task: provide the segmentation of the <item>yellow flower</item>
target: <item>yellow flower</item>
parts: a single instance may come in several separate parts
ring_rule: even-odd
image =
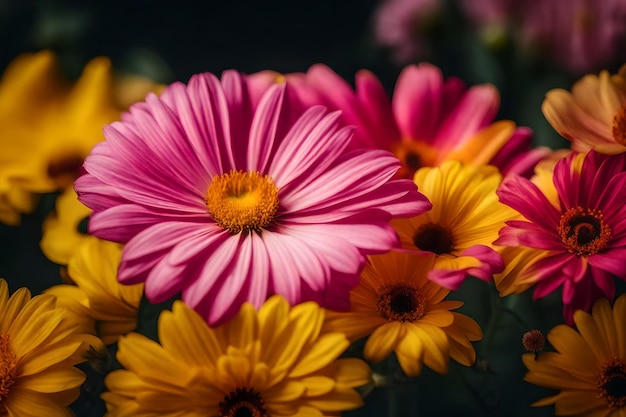
[[[450,291],[427,279],[427,274],[434,264],[434,255],[392,251],[384,255],[370,256],[362,274],[360,283],[350,294],[351,312],[329,312],[325,330],[344,332],[352,342],[369,335],[364,348],[364,358],[374,362],[384,360],[393,350],[403,371],[411,377],[420,374],[423,364],[440,373],[447,373],[449,356],[467,367],[475,361],[476,355],[471,342],[482,339],[481,329],[475,321],[464,315],[450,311],[463,306],[461,301],[443,301]]]
[[[60,75],[55,57],[49,50],[33,54],[25,54],[16,58],[5,71],[0,82],[0,122],[3,126],[0,137],[0,220],[9,224],[19,224],[19,213],[32,211],[36,202],[29,193],[44,193],[66,188],[72,184],[84,159],[95,144],[103,140],[102,128],[107,124],[118,119],[125,106],[117,101],[116,83],[111,73],[111,62],[105,57],[96,58],[87,64],[80,79],[71,87]],[[153,89],[159,89],[155,84],[149,83],[141,88]]]
[[[362,360],[348,358],[336,359],[350,344],[343,333],[321,332],[325,311],[314,303],[308,302],[291,308],[283,298],[274,295],[257,312],[251,304],[245,303],[236,318],[217,328],[210,328],[201,317],[182,302],[176,301],[171,312],[165,310],[159,318],[158,327],[160,344],[134,332],[119,339],[117,359],[125,369],[110,373],[104,381],[109,390],[101,396],[107,402],[108,416],[184,416],[189,417],[224,416],[316,416],[335,415],[344,410],[353,409],[362,405],[362,399],[353,388],[370,382],[370,370]]]
[[[80,230],[81,223],[91,214],[91,210],[85,206],[79,201],[73,188],[69,187],[57,197],[54,212],[50,213],[42,225],[43,233],[40,243],[40,247],[45,256],[53,262],[62,265],[67,265],[70,259],[75,253],[78,248],[87,241],[94,238]]]
[[[541,353],[536,359],[534,354],[523,355],[523,361],[529,371],[524,379],[533,384],[560,391],[558,394],[535,402],[533,406],[555,405],[556,415],[599,417],[626,417],[626,328],[624,321],[626,314],[626,293],[617,299],[612,310],[608,300],[602,299],[596,302],[590,314],[578,309],[574,314],[574,320],[578,331],[566,325],[558,325],[548,333],[547,338],[556,351]]]
[[[73,414],[66,408],[79,396],[80,386],[85,379],[85,375],[72,365],[85,361],[85,355],[90,343],[95,346],[102,345],[95,337],[80,333],[75,323],[67,317],[64,309],[57,307],[55,296],[44,294],[31,298],[30,292],[25,288],[20,288],[9,298],[8,285],[4,280],[0,280],[0,415],[19,416],[69,416]]]
[[[516,212],[499,202],[495,191],[503,179],[495,166],[473,166],[454,161],[447,161],[439,167],[419,169],[415,175],[414,180],[420,191],[432,202],[432,210],[413,218],[393,220],[391,224],[399,235],[403,248],[430,252],[436,254],[435,269],[429,273],[429,278],[446,287],[454,290],[458,288],[466,277],[471,275],[489,281],[494,273],[502,271],[503,263],[492,244],[498,237],[498,232],[506,220],[513,218]]]
[[[572,149],[579,152],[585,152],[591,149],[607,154],[618,154],[626,151],[626,66],[624,64],[617,75],[610,75],[605,69],[598,76],[589,74],[574,84],[571,93],[563,89],[555,89],[548,92],[542,106],[543,113],[548,121],[559,134],[572,142]]]
[[[95,332],[102,340],[106,344],[114,343],[119,337],[136,329],[138,308],[143,294],[143,284],[129,285],[122,285],[117,280],[117,272],[121,257],[122,246],[116,243],[102,240],[90,236],[77,250],[76,254],[69,260],[68,269],[69,279],[76,285],[57,285],[45,291],[57,296],[60,302],[75,316],[75,320],[87,328],[91,319],[92,329],[95,323]]]

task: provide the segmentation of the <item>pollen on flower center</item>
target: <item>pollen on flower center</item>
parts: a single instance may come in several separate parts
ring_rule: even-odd
[[[612,235],[612,229],[603,221],[603,213],[598,209],[584,209],[580,207],[572,207],[561,216],[560,223],[557,229],[563,243],[567,246],[569,251],[578,255],[592,255],[602,251],[607,247]]]
[[[389,321],[414,322],[423,316],[425,311],[425,299],[419,290],[409,285],[395,284],[381,287],[377,301],[377,309],[380,315]]]
[[[258,393],[251,388],[237,388],[224,397],[224,401],[219,403],[218,405],[220,409],[219,413],[219,417],[269,417],[262,398],[259,393]]]
[[[612,132],[614,140],[618,143],[626,146],[626,107],[623,107],[618,110],[613,119],[612,128]]]
[[[420,226],[415,233],[413,239],[414,245],[420,250],[432,252],[439,255],[443,254],[450,253],[454,250],[454,238],[450,230],[436,223],[428,223]]]
[[[12,352],[9,345],[9,335],[0,335],[0,416],[6,414],[6,410],[3,403],[9,393],[10,388],[14,383],[17,370],[17,362],[15,353]]]
[[[609,360],[603,364],[596,380],[596,386],[599,391],[599,397],[607,400],[610,408],[620,408],[626,406],[626,363],[621,359],[616,357],[615,359]]]
[[[260,231],[272,224],[279,206],[278,195],[278,190],[270,176],[254,172],[236,171],[232,170],[228,173],[213,177],[208,189],[206,202],[208,211],[218,225],[234,234],[242,232]]]

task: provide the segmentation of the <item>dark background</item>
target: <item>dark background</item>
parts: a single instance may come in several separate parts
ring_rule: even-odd
[[[91,58],[100,55],[110,56],[116,68],[158,76],[159,81],[186,80],[194,73],[209,71],[217,73],[232,68],[245,72],[273,69],[283,72],[304,71],[315,62],[324,62],[343,75],[352,76],[359,68],[381,69],[383,73],[393,69],[382,52],[372,48],[370,24],[376,0],[303,2],[283,0],[259,1],[126,1],[86,2],[57,0],[40,2],[4,0],[0,2],[0,69],[21,52],[50,48],[60,53],[68,69],[75,71]]]

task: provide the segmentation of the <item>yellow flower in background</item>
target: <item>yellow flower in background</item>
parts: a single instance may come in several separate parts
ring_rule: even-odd
[[[602,299],[596,302],[590,314],[578,309],[574,314],[574,320],[578,331],[567,325],[556,326],[548,333],[547,338],[556,351],[540,353],[536,359],[534,353],[523,355],[523,361],[529,371],[524,379],[533,384],[560,391],[559,393],[535,402],[533,406],[555,405],[556,415],[583,416],[622,417],[626,416],[626,327],[624,323],[626,316],[626,293],[617,299],[612,310],[608,300]]]
[[[383,255],[370,256],[361,276],[361,282],[350,294],[351,312],[328,312],[324,330],[342,332],[352,341],[368,336],[364,349],[365,358],[374,362],[382,361],[394,351],[403,370],[409,376],[420,375],[423,363],[438,373],[447,373],[449,357],[468,367],[475,361],[476,355],[471,342],[482,339],[481,329],[475,321],[465,315],[450,311],[461,307],[463,302],[444,300],[450,291],[427,279],[427,275],[434,265],[435,259],[434,255],[392,251]]]
[[[511,219],[516,213],[498,201],[496,191],[503,178],[495,166],[478,166],[466,165],[457,161],[448,161],[437,167],[426,167],[418,170],[413,178],[419,189],[432,203],[432,210],[413,218],[392,220],[391,224],[400,236],[402,247],[408,250],[417,250],[436,254],[434,269],[428,273],[430,279],[447,288],[456,290],[469,275],[491,282],[493,274],[503,271],[503,262],[492,244],[498,237],[498,232],[506,220]]]
[[[626,152],[626,64],[616,74],[611,76],[605,69],[598,76],[590,74],[585,76],[572,87],[571,93],[563,89],[554,89],[548,92],[542,106],[543,114],[555,130],[562,136],[572,142],[572,149],[579,152],[586,152],[591,149],[607,154],[615,154]]]
[[[19,55],[6,69],[0,80],[0,122],[3,127],[0,135],[0,221],[13,225],[19,224],[19,213],[32,211],[37,203],[30,193],[44,193],[66,188],[72,184],[84,159],[95,144],[103,140],[102,128],[107,124],[120,118],[121,111],[125,110],[130,103],[121,103],[116,80],[112,74],[110,61],[103,57],[93,59],[86,66],[80,78],[72,86],[62,77],[54,54],[48,50],[37,53]],[[140,99],[148,92],[161,89],[156,84],[148,82],[141,85],[144,95],[133,93],[133,97]],[[125,78],[121,83],[128,85]]]
[[[195,417],[218,416],[314,416],[337,415],[342,411],[357,408],[364,403],[354,388],[370,382],[370,370],[363,361],[351,358],[337,359],[350,344],[344,334],[321,331],[325,313],[316,303],[308,302],[292,307],[280,296],[272,296],[257,312],[251,304],[245,303],[236,317],[220,327],[210,328],[197,313],[180,301],[175,301],[172,311],[163,311],[157,322],[160,344],[134,332],[119,339],[117,359],[125,369],[112,372],[104,379],[109,391],[101,395],[107,404],[108,416],[178,416]]]
[[[85,379],[83,372],[72,366],[85,361],[85,355],[90,345],[98,347],[102,343],[93,336],[82,333],[74,321],[65,314],[66,310],[57,306],[56,298],[52,295],[44,294],[32,298],[27,288],[20,288],[9,298],[8,285],[4,280],[0,280],[0,415],[17,416],[71,416],[72,414],[67,408],[79,395],[81,385]]]
[[[55,203],[55,210],[49,214],[43,223],[42,227],[43,231],[40,247],[45,256],[54,263],[61,265],[67,265],[70,259],[81,245],[94,238],[80,230],[81,224],[91,213],[91,209],[85,206],[79,201],[73,188],[69,187],[58,196]]]
[[[119,244],[87,236],[87,241],[77,248],[76,253],[68,262],[68,278],[76,285],[57,285],[46,291],[57,296],[59,300],[70,312],[74,316],[76,321],[88,327],[91,322],[91,329],[95,324],[95,333],[106,344],[114,343],[120,336],[135,330],[137,323],[137,317],[139,306],[143,293],[143,284],[129,285],[122,285],[117,280],[117,271],[121,258],[122,248]]]

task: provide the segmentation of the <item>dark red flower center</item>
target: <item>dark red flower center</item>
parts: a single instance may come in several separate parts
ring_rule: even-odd
[[[428,223],[420,226],[415,233],[413,239],[414,245],[420,250],[432,252],[439,255],[443,254],[450,253],[454,250],[454,238],[450,230],[436,223]]]
[[[423,316],[425,311],[425,300],[420,290],[408,285],[399,284],[385,286],[379,289],[379,295],[377,301],[377,309],[380,315],[389,321],[414,322]]]
[[[599,391],[599,397],[604,398],[608,401],[610,408],[620,408],[626,406],[626,366],[625,361],[617,357],[604,363],[596,380],[596,386]]]
[[[563,242],[567,247],[569,251],[578,255],[592,255],[602,251],[608,246],[612,233],[610,226],[604,222],[603,213],[598,209],[584,209],[580,207],[572,207],[561,216],[560,223],[557,230]]]
[[[617,112],[613,119],[612,128],[612,132],[614,140],[618,143],[626,146],[626,107],[621,107]]]
[[[219,417],[269,417],[262,398],[259,393],[250,388],[237,388],[224,397],[224,401],[219,403],[218,405],[220,409]]]
[[[84,156],[77,154],[69,154],[52,160],[48,163],[47,172],[48,177],[53,180],[60,190],[69,186],[78,178],[80,170],[84,160]]]

